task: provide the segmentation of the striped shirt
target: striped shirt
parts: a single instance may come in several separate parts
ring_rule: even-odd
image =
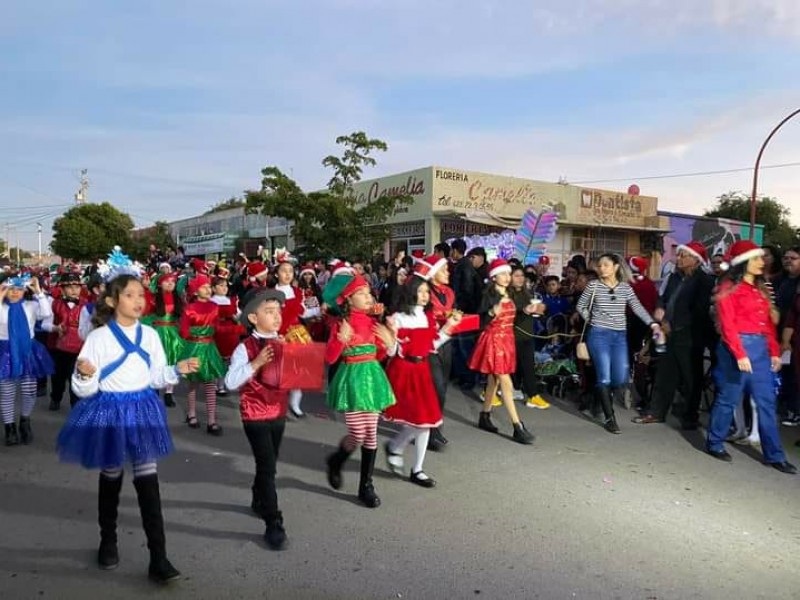
[[[577,303],[576,309],[584,320],[588,320],[590,326],[622,331],[626,331],[626,307],[630,306],[632,310],[647,326],[654,322],[651,316],[643,307],[629,284],[620,282],[613,289],[597,279],[588,283]],[[589,307],[591,303],[591,319],[589,319]],[[594,293],[594,301],[591,300]]]

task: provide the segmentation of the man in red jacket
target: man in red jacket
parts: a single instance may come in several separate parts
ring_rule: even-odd
[[[87,301],[81,297],[82,285],[80,276],[76,273],[67,273],[62,275],[58,283],[61,294],[52,302],[53,320],[43,322],[42,329],[50,332],[48,346],[55,365],[55,372],[51,378],[51,399],[49,410],[58,412],[64,394],[74,370],[77,357],[84,343],[79,334],[79,325],[81,309]],[[78,399],[70,387],[70,403],[73,407]]]

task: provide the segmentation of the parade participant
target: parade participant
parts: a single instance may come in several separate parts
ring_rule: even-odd
[[[590,357],[595,369],[596,376],[595,397],[604,414],[604,428],[610,433],[619,434],[620,430],[616,420],[612,399],[612,391],[622,391],[629,382],[630,374],[626,332],[627,328],[626,308],[630,307],[636,316],[650,328],[653,335],[661,335],[660,326],[642,306],[628,282],[629,278],[619,255],[607,253],[600,256],[596,263],[600,279],[588,282],[577,303],[576,310],[588,325],[587,343]]]
[[[293,328],[302,327],[301,319],[304,315],[306,310],[303,301],[303,296],[299,289],[294,283],[295,278],[294,259],[285,248],[279,248],[275,250],[276,272],[276,282],[275,289],[283,293],[286,299],[282,310],[282,316],[280,334],[284,336]],[[302,418],[306,416],[300,406],[303,395],[301,390],[291,390],[289,394],[289,409],[295,418]]]
[[[429,256],[417,263],[414,274],[428,282],[430,290],[430,297],[432,314],[439,328],[443,327],[447,321],[454,312],[455,294],[449,286],[449,271],[447,258],[435,254]],[[443,413],[446,400],[447,386],[452,365],[452,349],[453,345],[449,337],[429,355],[429,361],[440,407]],[[449,440],[443,435],[441,426],[431,429],[428,449],[438,451],[448,444]]]
[[[119,563],[116,527],[124,464],[132,463],[133,479],[150,556],[149,577],[156,582],[165,583],[181,576],[167,558],[156,461],[173,451],[173,444],[167,423],[166,412],[155,390],[169,383],[176,384],[180,374],[188,374],[197,369],[197,359],[182,361],[176,366],[167,365],[158,335],[150,328],[139,323],[145,304],[145,296],[138,270],[119,249],[115,247],[114,256],[110,257],[107,287],[94,312],[96,329],[90,333],[78,358],[71,386],[82,399],[71,412],[58,437],[57,447],[61,460],[78,463],[88,469],[100,469],[98,488],[98,520],[101,540],[96,559],[102,569],[115,569]]]
[[[219,308],[219,317],[215,326],[214,339],[220,354],[227,365],[232,355],[245,333],[245,328],[239,321],[239,297],[229,295],[229,286],[225,276],[216,276],[212,281],[213,294],[211,300]],[[228,395],[222,377],[217,383],[217,395],[223,397]],[[222,273],[227,272],[223,268]]]
[[[548,409],[551,405],[538,393],[535,366],[536,339],[537,325],[541,316],[548,307],[525,286],[525,272],[523,267],[517,266],[512,269],[511,276],[511,283],[508,288],[508,293],[515,306],[514,333],[516,361],[516,367],[512,380],[521,393],[526,402],[526,406],[538,409]],[[550,287],[559,286],[558,278],[554,277]]]
[[[378,324],[370,314],[374,305],[368,282],[361,277],[353,276],[336,298],[343,318],[332,327],[326,353],[326,363],[333,364],[341,359],[341,363],[328,390],[327,399],[328,406],[335,411],[344,412],[348,433],[341,441],[338,450],[327,458],[329,485],[338,490],[342,485],[342,468],[348,457],[361,445],[361,470],[358,497],[367,507],[374,508],[380,506],[380,499],[374,491],[373,474],[377,448],[377,427],[380,413],[395,402],[394,394],[379,361],[396,351],[396,342],[393,334],[386,326]]]
[[[494,259],[490,265],[488,274],[490,281],[483,295],[479,309],[482,318],[487,324],[476,344],[468,364],[468,369],[488,375],[482,410],[479,417],[478,428],[493,433],[498,433],[498,429],[491,421],[492,402],[500,387],[502,394],[502,401],[512,422],[514,441],[524,444],[533,444],[534,436],[519,419],[513,398],[513,386],[511,375],[516,371],[516,353],[513,327],[517,308],[507,292],[511,281],[511,268],[504,259]]]
[[[75,362],[83,342],[79,334],[79,319],[85,300],[81,300],[82,283],[78,273],[66,272],[59,278],[58,285],[61,293],[52,302],[51,308],[53,315],[42,322],[42,330],[49,332],[48,347],[56,370],[51,379],[51,398],[49,410],[58,412],[65,391],[75,366]],[[79,399],[70,389],[70,405],[74,406]]]
[[[308,263],[301,269],[298,284],[302,297],[304,308],[304,321],[311,337],[315,341],[324,341],[325,325],[323,318],[321,309],[322,303],[322,292],[320,287],[317,283],[316,271],[314,267],[313,263]]]
[[[627,261],[631,274],[629,284],[642,305],[650,314],[654,314],[657,308],[659,300],[658,289],[655,284],[647,275],[649,267],[649,261],[643,256],[630,256]],[[633,313],[629,307],[627,313],[628,320],[627,337],[629,356],[629,361],[633,362],[634,358],[642,349],[644,343],[652,337],[647,326],[638,319],[632,319]]]
[[[154,295],[146,291],[146,316],[142,318],[143,323],[152,327],[158,335],[161,341],[168,364],[176,364],[184,352],[185,342],[178,330],[179,322],[184,307],[184,303],[180,295],[176,291],[178,277],[177,273],[171,271],[160,274],[156,279],[156,290]],[[167,407],[175,407],[174,395],[174,387],[171,383],[164,386],[164,402]]]
[[[3,420],[6,446],[13,446],[20,443],[29,444],[33,441],[31,418],[37,395],[37,378],[46,377],[53,374],[55,370],[53,363],[45,347],[34,339],[34,325],[37,320],[45,320],[52,316],[50,304],[41,289],[37,278],[26,275],[11,276],[0,284],[0,406]],[[15,420],[15,403],[18,390],[21,398],[21,406],[18,432]],[[27,288],[33,293],[33,301],[24,300]]]
[[[93,314],[95,309],[97,300],[102,294],[105,288],[105,284],[102,277],[96,273],[89,277],[87,285],[88,294],[86,303],[83,305],[79,319],[78,332],[81,339],[85,340],[94,327],[92,323]]]
[[[723,446],[729,432],[734,410],[747,393],[755,400],[758,413],[758,426],[765,463],[784,473],[795,475],[797,468],[787,461],[782,447],[777,425],[774,374],[781,368],[780,349],[771,315],[775,311],[765,285],[763,250],[750,241],[740,240],[730,247],[726,262],[730,267],[718,287],[715,298],[717,319],[721,337],[717,352],[717,366],[715,371],[716,397],[712,410],[705,451],[718,460],[729,462],[733,459]]]
[[[189,297],[196,299],[184,307],[180,319],[180,335],[186,341],[180,359],[196,358],[200,359],[201,369],[187,377],[189,384],[187,399],[188,404],[186,422],[190,428],[196,429],[200,427],[196,412],[196,405],[198,384],[203,384],[205,395],[207,415],[207,433],[216,436],[222,435],[222,429],[217,422],[216,399],[217,380],[225,375],[225,365],[214,341],[215,327],[219,317],[219,307],[210,300],[212,293],[211,283],[207,275],[198,275],[189,282],[187,290]]]
[[[442,414],[431,366],[430,355],[449,340],[448,330],[460,319],[459,315],[450,318],[440,331],[431,309],[429,283],[422,277],[415,275],[405,287],[401,302],[401,310],[393,314],[387,321],[394,331],[398,344],[397,352],[387,365],[386,372],[397,402],[385,410],[385,418],[403,424],[403,428],[385,445],[386,457],[390,471],[400,476],[405,476],[403,453],[407,445],[414,439],[415,445],[415,461],[408,477],[412,483],[428,488],[434,487],[435,481],[423,471],[423,464],[432,429],[442,425]]]
[[[265,539],[270,548],[278,551],[284,547],[286,539],[282,513],[279,509],[275,479],[277,461],[285,427],[288,399],[288,391],[273,388],[264,382],[263,369],[274,359],[274,350],[269,341],[277,344],[281,322],[281,312],[284,302],[284,295],[277,290],[263,289],[255,291],[249,296],[241,317],[251,335],[235,347],[225,382],[228,389],[240,391],[240,412],[244,430],[250,444],[255,462],[256,471],[252,489],[251,507],[266,523]]]

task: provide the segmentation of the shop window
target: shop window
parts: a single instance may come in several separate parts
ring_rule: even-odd
[[[592,260],[605,253],[615,253],[621,256],[626,256],[626,233],[619,231],[599,229],[574,230],[571,239],[571,245],[570,249],[573,254],[580,253]]]

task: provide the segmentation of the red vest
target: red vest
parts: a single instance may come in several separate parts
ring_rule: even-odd
[[[78,328],[81,309],[84,305],[86,301],[82,300],[75,303],[71,310],[66,301],[60,298],[53,301],[52,308],[54,325],[61,325],[64,329],[64,333],[60,336],[56,333],[52,333],[49,341],[52,348],[65,352],[74,354],[78,354],[82,348],[83,342],[78,333]]]
[[[253,376],[240,390],[240,412],[242,421],[270,421],[286,417],[288,403],[288,390],[280,390],[268,386],[263,383],[266,367],[259,369]],[[252,361],[262,349],[262,340],[252,335],[243,342],[247,352],[248,360]]]

